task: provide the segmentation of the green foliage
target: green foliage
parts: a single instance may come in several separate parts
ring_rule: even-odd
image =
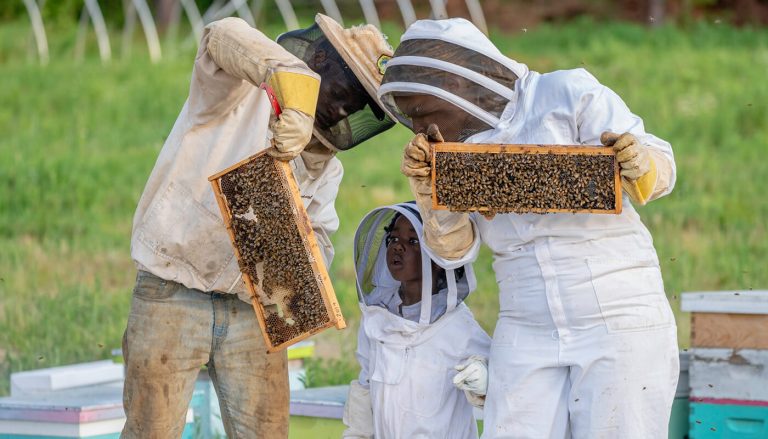
[[[328,359],[322,358],[310,358],[305,361],[305,368],[306,374],[300,379],[305,387],[320,387],[347,384],[358,377],[359,371],[357,364],[352,357],[345,357],[340,359],[332,358]]]
[[[29,41],[15,36],[29,34],[28,24],[21,22],[0,26],[0,131],[0,318],[0,394],[6,392],[8,372],[108,357],[109,350],[120,346],[135,274],[129,251],[132,217],[137,202],[158,153],[187,95],[195,44],[172,46],[175,50],[158,65],[150,64],[138,33],[132,57],[102,66],[91,41],[83,64],[71,62],[75,31],[69,26],[51,35],[51,65],[41,68],[27,52]],[[540,71],[583,66],[622,97],[633,111],[644,118],[646,130],[673,143],[679,176],[674,193],[637,210],[655,238],[669,298],[676,308],[682,291],[766,288],[768,281],[767,199],[764,193],[768,170],[765,158],[768,127],[768,86],[764,78],[768,65],[768,30],[699,24],[682,31],[668,26],[653,30],[623,23],[596,23],[585,20],[562,26],[548,26],[512,36],[495,33],[492,38],[504,52]],[[362,216],[375,207],[412,198],[406,181],[399,173],[400,154],[411,133],[399,126],[340,157],[346,169],[336,206],[342,223],[333,238],[337,254],[331,272],[343,311],[349,320],[359,319],[351,253],[354,230]],[[475,265],[480,289],[467,301],[484,328],[492,332],[498,308],[497,289],[487,249]],[[357,374],[351,347],[345,346],[339,360],[312,360],[309,383],[313,385],[349,382]],[[687,315],[678,314],[681,345],[688,345]],[[385,25],[396,45],[397,26]]]

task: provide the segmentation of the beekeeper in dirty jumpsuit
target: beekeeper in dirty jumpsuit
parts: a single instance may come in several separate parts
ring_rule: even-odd
[[[187,409],[200,367],[206,364],[218,396],[228,438],[287,438],[289,393],[285,351],[266,355],[266,347],[213,193],[208,177],[264,149],[280,160],[290,161],[327,265],[334,254],[329,235],[339,227],[334,205],[343,170],[335,155],[394,125],[376,102],[375,91],[380,82],[383,63],[391,54],[391,48],[373,25],[344,30],[330,18],[318,14],[314,26],[282,35],[276,43],[238,18],[224,19],[207,25],[196,56],[188,98],[158,158],[144,190],[134,217],[131,254],[139,269],[123,344],[126,372],[124,402],[127,419],[122,438],[170,438],[182,435]],[[270,97],[283,109],[276,119]]]
[[[675,321],[665,294],[658,261],[651,237],[629,200],[640,205],[669,193],[674,185],[675,167],[670,144],[646,132],[641,119],[629,110],[621,98],[582,68],[540,74],[505,56],[476,28],[463,18],[439,21],[418,21],[407,29],[393,58],[389,61],[379,95],[400,120],[419,134],[407,145],[401,169],[407,175],[425,221],[424,243],[431,257],[447,268],[465,265],[477,256],[479,240],[489,246],[494,256],[494,267],[500,292],[500,311],[490,351],[488,392],[484,412],[484,438],[665,438],[679,370]],[[622,214],[501,214],[491,217],[431,210],[427,132],[436,140],[472,143],[521,144],[606,144],[618,152],[624,193]]]
[[[343,420],[348,427],[343,438],[368,438],[407,439],[411,438],[460,439],[477,438],[477,425],[472,410],[472,405],[482,406],[487,384],[487,358],[490,340],[463,301],[477,287],[471,265],[445,269],[432,262],[421,243],[422,233],[421,217],[415,203],[409,202],[375,209],[363,219],[355,235],[354,259],[360,308],[362,312],[356,355],[361,367],[359,378],[351,383]]]

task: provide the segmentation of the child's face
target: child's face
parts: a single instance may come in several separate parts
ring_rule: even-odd
[[[388,268],[393,278],[401,282],[413,281],[417,281],[421,279],[421,274],[422,264],[419,238],[411,223],[404,216],[400,216],[396,221],[389,234],[387,242],[386,260]]]

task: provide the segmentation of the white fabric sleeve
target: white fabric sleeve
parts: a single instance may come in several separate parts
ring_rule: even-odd
[[[196,58],[191,82],[189,104],[193,119],[197,124],[203,124],[233,109],[253,86],[259,86],[262,82],[266,82],[275,71],[288,71],[305,75],[319,80],[319,76],[315,73],[301,60],[240,18],[230,17],[211,23],[205,27]]]
[[[334,157],[327,162],[324,170],[320,177],[321,181],[306,209],[327,268],[331,265],[334,255],[334,249],[330,237],[339,227],[339,218],[335,208],[335,202],[343,175],[343,168],[340,161]]]
[[[351,382],[342,420],[347,429],[342,434],[342,439],[370,439],[374,437],[374,427],[372,405],[369,389],[361,386],[356,380]]]
[[[355,356],[360,366],[360,371],[357,382],[366,389],[370,389],[369,372],[370,350],[370,341],[364,331],[365,320],[364,316],[361,320],[358,332],[358,341]]]
[[[574,94],[573,98],[577,103],[576,107],[575,122],[578,128],[579,141],[584,144],[601,145],[600,137],[603,132],[609,131],[621,134],[628,132],[636,136],[641,144],[649,148],[652,156],[656,164],[659,175],[652,199],[660,197],[671,192],[674,187],[676,178],[676,169],[673,152],[670,143],[651,134],[646,132],[643,121],[640,117],[632,113],[623,100],[614,92],[607,87],[601,84],[590,74],[582,69],[576,69],[574,73],[575,80],[571,82],[571,89]]]

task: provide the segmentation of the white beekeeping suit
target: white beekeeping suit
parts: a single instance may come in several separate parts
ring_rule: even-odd
[[[392,277],[386,263],[385,227],[401,215],[412,224],[417,235],[421,236],[421,220],[414,203],[403,203],[373,210],[362,220],[355,237],[355,263],[360,306],[363,316],[358,337],[357,357],[361,367],[359,379],[353,382],[345,411],[345,422],[349,427],[344,437],[369,437],[393,439],[420,438],[477,438],[477,427],[467,395],[453,385],[452,379],[456,374],[455,366],[474,356],[486,357],[490,339],[477,323],[463,301],[476,285],[471,265],[445,270],[445,283],[432,295],[432,263],[425,251],[421,250],[422,282],[421,301],[411,306],[402,306],[398,291],[401,283]]]
[[[500,312],[492,343],[489,364],[489,388],[484,411],[484,438],[665,438],[679,370],[676,325],[666,297],[653,240],[629,200],[644,203],[671,192],[676,177],[671,144],[645,132],[642,120],[628,109],[620,97],[582,69],[539,74],[504,56],[480,31],[464,19],[417,21],[407,30],[386,71],[378,96],[401,121],[420,133],[429,122],[466,143],[541,144],[600,144],[602,132],[625,133],[637,154],[619,159],[623,166],[642,156],[644,169],[625,182],[625,198],[621,215],[579,214],[499,214],[492,218],[432,210],[427,177],[410,171],[426,160],[424,135],[416,137],[407,148],[403,169],[410,181],[425,220],[425,247],[433,259],[447,267],[461,266],[477,257],[478,237],[494,252],[494,267],[500,291]],[[421,115],[437,114],[437,110],[402,99],[424,98],[464,120],[459,127]]]

